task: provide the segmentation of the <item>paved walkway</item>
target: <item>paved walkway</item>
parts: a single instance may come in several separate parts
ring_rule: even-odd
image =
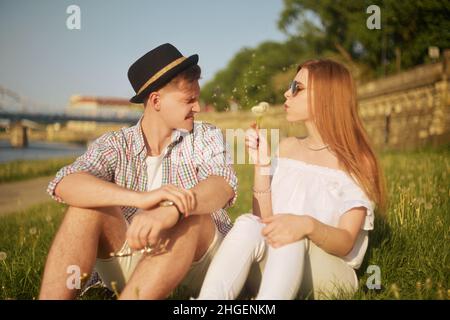
[[[42,177],[29,180],[0,184],[0,216],[17,211],[23,210],[33,205],[52,200],[46,192],[47,185],[54,176],[49,176],[47,177]]]

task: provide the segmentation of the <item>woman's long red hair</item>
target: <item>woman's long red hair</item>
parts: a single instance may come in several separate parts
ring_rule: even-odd
[[[357,111],[356,90],[351,74],[343,65],[331,60],[325,59],[321,60],[310,60],[305,62],[298,67],[298,71],[303,68],[308,70],[308,92],[310,111],[313,120],[324,142],[329,145],[330,149],[337,157],[343,167],[355,180],[365,192],[368,198],[376,204],[380,212],[384,213],[386,206],[386,201],[384,181],[380,166]]]

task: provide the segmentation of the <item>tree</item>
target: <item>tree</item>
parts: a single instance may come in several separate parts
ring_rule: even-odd
[[[289,34],[294,30],[294,35],[308,35],[316,41],[315,47],[332,49],[339,53],[348,64],[353,65],[358,63],[366,64],[379,75],[394,72],[401,68],[408,68],[427,61],[426,53],[429,46],[437,46],[442,49],[450,47],[450,37],[448,31],[450,27],[450,5],[448,1],[435,0],[415,1],[380,0],[376,1],[312,0],[284,0],[284,7],[278,23],[280,29]],[[381,8],[381,29],[369,30],[366,26],[366,21],[369,16],[366,12],[367,7],[374,4]]]

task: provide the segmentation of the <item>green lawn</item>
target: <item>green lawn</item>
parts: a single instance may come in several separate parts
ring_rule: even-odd
[[[358,272],[360,280],[360,290],[351,298],[356,299],[449,299],[450,263],[449,259],[450,195],[450,152],[446,149],[438,151],[387,153],[382,156],[382,162],[387,178],[391,205],[386,220],[377,218],[375,229],[370,235],[370,244],[364,263]],[[65,207],[56,203],[47,203],[23,212],[0,218],[0,299],[32,299],[37,296],[41,276],[47,252],[53,235],[62,217]],[[229,211],[234,220],[239,214],[248,212],[251,207],[251,191],[252,171],[250,165],[235,165],[239,178],[239,196],[237,204]],[[365,284],[369,274],[364,273],[369,265],[380,266],[382,286],[381,290],[368,290]],[[88,298],[99,298],[104,296],[97,293]],[[174,298],[183,296],[175,293]]]
[[[76,159],[73,157],[66,157],[64,158],[60,158],[41,160],[23,160],[13,161],[5,163],[0,163],[0,183],[10,182],[29,179],[44,176],[55,174],[56,171],[62,167],[73,162]]]

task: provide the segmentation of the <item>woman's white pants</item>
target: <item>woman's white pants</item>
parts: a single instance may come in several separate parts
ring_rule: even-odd
[[[317,299],[343,297],[353,293],[358,288],[358,282],[355,271],[341,258],[327,253],[306,239],[275,249],[268,245],[261,233],[264,226],[257,217],[251,214],[244,214],[237,219],[234,226],[226,236],[213,259],[207,273],[198,299],[237,299],[244,286],[250,294],[256,295],[256,299],[269,300],[280,300],[311,297]]]

